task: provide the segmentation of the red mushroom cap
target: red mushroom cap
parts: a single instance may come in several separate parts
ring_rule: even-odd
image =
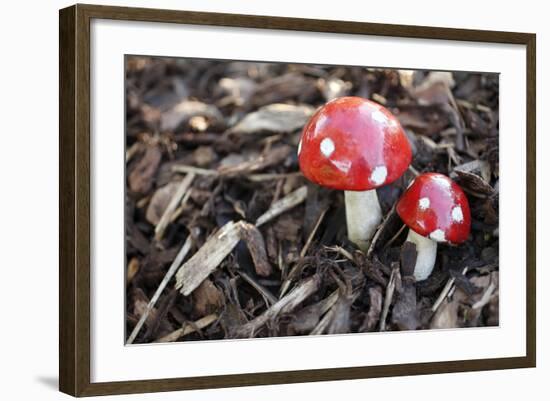
[[[306,178],[320,185],[340,190],[363,191],[370,190],[392,182],[399,178],[409,166],[412,158],[412,151],[405,133],[396,117],[384,107],[374,102],[358,97],[343,97],[332,100],[319,109],[304,127],[298,150],[300,168]]]
[[[466,196],[460,186],[446,176],[438,173],[426,173],[418,176],[403,194],[396,206],[396,211],[407,226],[419,234],[438,242],[445,242],[453,244],[461,243],[467,239],[470,231],[471,220],[469,204]]]

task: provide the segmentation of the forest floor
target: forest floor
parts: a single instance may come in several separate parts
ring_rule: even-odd
[[[126,62],[126,157],[127,169],[125,214],[127,270],[126,330],[131,342],[137,343],[404,330],[495,326],[499,324],[499,240],[498,233],[499,165],[499,83],[497,74],[414,71],[356,67],[218,61],[131,56]],[[302,127],[317,107],[338,96],[360,96],[381,103],[397,116],[406,131],[415,154],[410,169],[398,180],[377,190],[385,218],[368,253],[361,252],[347,240],[343,193],[309,183],[300,173],[296,153]],[[446,174],[458,183],[467,194],[472,214],[470,239],[458,246],[439,245],[435,270],[427,280],[416,283],[410,275],[411,252],[403,243],[408,232],[393,207],[415,174],[428,171]]]

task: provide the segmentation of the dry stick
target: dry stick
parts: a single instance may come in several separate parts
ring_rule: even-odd
[[[268,290],[258,283],[250,276],[244,271],[239,271],[239,275],[253,287],[263,297],[267,307],[271,306],[279,300]]]
[[[327,297],[318,303],[321,304],[320,312],[320,315],[323,315],[329,311],[339,298],[339,291],[338,289],[334,291]]]
[[[219,317],[215,314],[210,314],[196,321],[191,324],[184,324],[181,328],[174,331],[153,342],[157,343],[168,342],[172,342],[176,341],[181,337],[202,329],[216,321]]]
[[[448,279],[448,280],[442,291],[436,300],[434,304],[431,309],[433,313],[435,313],[453,286],[455,281],[455,280],[454,276]],[[462,272],[463,276],[468,270],[468,267],[465,267]]]
[[[450,288],[448,295],[447,293],[447,298],[450,299],[451,299],[456,291],[456,285],[453,285],[451,289]]]
[[[307,255],[306,254],[316,233],[328,210],[326,207],[321,213],[309,235],[305,244],[300,253],[300,259]],[[286,294],[292,282],[292,278],[294,271],[298,266],[297,264],[290,272],[288,276],[289,277],[283,284],[279,293],[280,298],[281,297]]]
[[[181,215],[182,214],[186,204],[192,193],[192,191],[187,191],[183,198],[182,199],[179,206],[177,208],[172,214],[169,221],[170,224],[176,221]]]
[[[171,167],[173,172],[181,173],[185,173],[187,174],[192,173],[198,175],[215,176],[219,175],[219,172],[215,170],[201,168],[187,165],[175,165]]]
[[[282,179],[301,176],[301,172],[293,172],[289,173],[277,173],[253,174],[246,176],[245,177],[251,181],[257,182],[273,180],[278,179]]]
[[[301,259],[305,256],[310,245],[325,215],[329,208],[325,208],[322,212],[319,217],[305,244],[300,253],[299,258]],[[288,275],[288,279],[282,284],[279,295],[281,298],[287,292],[292,282],[292,278],[295,272],[299,265],[295,265]]]
[[[377,242],[382,232],[383,232],[391,217],[394,214],[395,210],[395,204],[390,211],[387,214],[383,221],[380,225],[371,242],[369,247],[367,251],[366,257],[369,258],[372,253]]]
[[[387,249],[399,236],[405,229],[407,226],[404,224],[403,224],[396,234],[384,245],[383,249]]]
[[[302,175],[299,171],[298,172],[284,173],[261,173],[244,175],[244,177],[252,181],[258,182],[265,181],[295,177]],[[211,169],[206,169],[188,165],[176,165],[172,167],[172,172],[183,173],[193,173],[197,175],[212,176],[217,176],[221,175],[219,171]]]
[[[480,309],[482,308],[491,300],[493,291],[495,290],[496,286],[493,281],[492,279],[491,282],[484,293],[483,294],[480,300],[475,303],[472,307],[472,309]]]
[[[252,336],[256,330],[281,313],[287,313],[292,311],[306,299],[318,290],[320,282],[320,276],[317,274],[303,281],[288,294],[282,298],[260,315],[251,321],[244,325],[239,330],[239,334],[243,336]]]
[[[323,334],[324,330],[328,327],[334,316],[335,312],[334,304],[335,305],[339,298],[339,290],[335,290],[329,297],[324,300],[326,303],[323,307],[321,311],[321,315],[325,315],[319,322],[315,328],[311,331],[309,335],[318,335]]]
[[[415,169],[412,165],[409,165],[408,171],[409,170],[413,175],[417,176],[420,175],[419,171]]]
[[[142,315],[140,319],[134,328],[127,341],[127,344],[132,344],[143,325],[164,289],[173,276],[187,254],[191,248],[192,242],[191,234],[189,235],[171,265],[153,296],[149,302],[144,313]]]
[[[321,335],[329,325],[332,320],[333,320],[336,310],[335,308],[331,308],[323,317],[312,331],[311,331],[309,335]]]
[[[167,227],[174,212],[177,207],[187,191],[195,177],[195,173],[189,173],[181,182],[174,195],[170,201],[168,205],[164,211],[158,223],[155,228],[155,238],[158,242],[162,237],[166,228]]]
[[[302,258],[306,255],[308,249],[311,244],[314,237],[325,215],[329,208],[325,208],[321,213],[313,229],[307,239],[306,243],[302,249],[299,256]]]
[[[143,146],[144,145],[140,142],[135,142],[126,152],[126,162],[130,161],[136,154],[142,150]]]
[[[176,274],[176,287],[184,296],[188,296],[212,273],[234,248],[240,240],[240,232],[241,228],[244,223],[230,221],[213,234],[190,259],[179,268]]]
[[[355,261],[353,256],[350,252],[343,248],[337,245],[335,246],[324,246],[324,248],[328,250],[333,251],[343,256],[349,260],[354,262]]]
[[[393,268],[387,287],[386,292],[386,296],[384,300],[384,304],[382,314],[380,320],[380,331],[385,331],[386,325],[386,321],[389,310],[390,305],[391,305],[396,284],[396,280],[398,268]]]
[[[232,221],[227,223],[208,239],[198,251],[185,263],[179,268],[176,277],[176,289],[180,289],[181,293],[186,296],[192,292],[212,273],[239,242],[241,235],[241,231],[245,222],[243,221],[234,223]],[[263,224],[291,208],[304,201],[307,195],[307,188],[303,186],[275,203],[258,220],[256,225]]]
[[[255,225],[258,227],[278,216],[284,212],[292,208],[306,200],[307,194],[307,186],[303,186],[292,192],[283,198],[273,203],[269,209],[257,219]]]

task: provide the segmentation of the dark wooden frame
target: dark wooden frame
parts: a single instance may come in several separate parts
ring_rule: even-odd
[[[536,34],[382,24],[243,15],[85,5],[76,5],[60,10],[60,244],[60,291],[59,386],[61,391],[74,396],[83,396],[180,390],[366,378],[532,367],[536,366],[536,268],[535,264],[536,230],[536,139],[535,129],[536,111]],[[258,373],[200,377],[90,383],[90,83],[90,22],[92,18],[237,27],[401,37],[517,44],[526,46],[527,86],[527,239],[527,265],[526,356],[518,357],[375,366]]]

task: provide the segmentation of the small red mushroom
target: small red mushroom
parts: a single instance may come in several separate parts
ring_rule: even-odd
[[[425,280],[432,272],[435,262],[438,242],[456,245],[465,241],[468,237],[470,230],[471,220],[469,204],[466,196],[460,186],[446,176],[438,173],[426,173],[418,176],[403,194],[397,204],[396,211],[403,221],[410,229],[408,234],[407,241],[415,243],[417,250],[417,259],[414,274],[417,281]]]
[[[360,249],[366,250],[374,231],[381,221],[382,214],[376,192],[376,188],[395,181],[407,170],[412,158],[412,151],[406,135],[397,118],[384,107],[374,102],[358,97],[343,97],[332,100],[319,109],[304,127],[298,149],[300,169],[306,178],[322,186],[345,191],[346,213],[348,236]]]

